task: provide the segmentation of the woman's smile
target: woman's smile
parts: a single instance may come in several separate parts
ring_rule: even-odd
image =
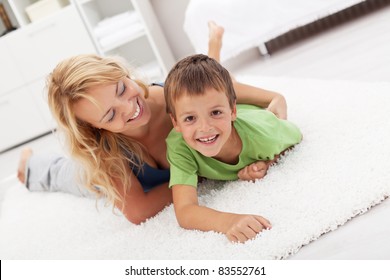
[[[128,123],[137,119],[141,117],[142,117],[143,109],[143,108],[139,103],[139,101],[137,97],[135,104],[136,104],[136,109],[134,113],[127,121]]]

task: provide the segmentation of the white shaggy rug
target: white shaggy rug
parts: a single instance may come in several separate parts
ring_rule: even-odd
[[[311,80],[295,80],[279,78],[241,77],[242,81],[278,91],[286,96],[289,106],[289,119],[300,127],[304,136],[303,142],[269,170],[268,175],[255,183],[245,182],[229,182],[223,188],[221,183],[206,182],[201,189],[201,203],[220,210],[264,215],[272,222],[273,228],[258,235],[256,239],[243,244],[230,244],[223,234],[184,230],[177,225],[172,205],[139,227],[130,223],[122,216],[112,214],[111,208],[95,207],[95,201],[60,193],[30,193],[15,181],[12,185],[0,190],[0,259],[283,259],[296,252],[304,245],[315,240],[324,233],[335,230],[350,219],[368,210],[390,194],[390,123],[389,119],[390,97],[390,83],[369,83],[341,81],[330,82]]]

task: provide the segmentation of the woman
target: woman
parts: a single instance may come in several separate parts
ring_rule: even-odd
[[[48,78],[48,96],[49,106],[60,128],[65,134],[71,156],[83,165],[83,184],[89,191],[105,197],[123,213],[130,222],[138,224],[155,215],[172,202],[171,192],[167,187],[169,179],[169,166],[166,156],[166,146],[165,139],[173,126],[165,110],[165,102],[162,86],[154,84],[148,86],[138,80],[134,79],[127,66],[119,60],[91,55],[81,55],[64,60],[56,67]],[[276,93],[234,82],[238,102],[252,104],[266,108],[282,118],[286,118],[286,103],[284,97]],[[210,21],[209,55],[218,59],[222,43],[223,28]],[[23,179],[24,173],[19,176]]]

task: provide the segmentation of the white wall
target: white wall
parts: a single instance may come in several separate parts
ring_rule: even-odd
[[[169,45],[176,60],[178,60],[186,56],[194,53],[194,49],[191,44],[186,34],[183,29],[183,25],[185,13],[185,10],[190,0],[150,0],[151,3],[154,9],[154,11],[159,21],[164,32]]]

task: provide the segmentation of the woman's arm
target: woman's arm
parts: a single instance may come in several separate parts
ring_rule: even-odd
[[[117,189],[121,197],[123,197],[122,202],[116,202],[115,204],[118,209],[121,210],[129,221],[135,224],[139,224],[154,216],[167,206],[172,203],[172,192],[168,187],[168,183],[162,184],[145,193],[140,183],[135,175],[131,172],[129,173],[131,186],[129,190],[124,194],[122,181],[118,180],[115,180]]]
[[[237,98],[237,103],[244,104],[250,104],[265,108],[270,111],[274,113],[278,118],[283,119],[287,119],[287,104],[284,96],[278,93],[259,88],[238,82],[233,79],[233,85],[236,92]]]
[[[196,229],[204,231],[214,231],[224,233],[229,240],[235,242],[244,242],[255,237],[257,233],[261,231],[265,228],[270,228],[271,224],[267,220],[260,216],[254,215],[227,213],[229,212],[221,212],[198,204],[197,191],[195,187],[184,185],[175,185],[173,188],[173,198],[176,217],[180,226],[187,229]]]

